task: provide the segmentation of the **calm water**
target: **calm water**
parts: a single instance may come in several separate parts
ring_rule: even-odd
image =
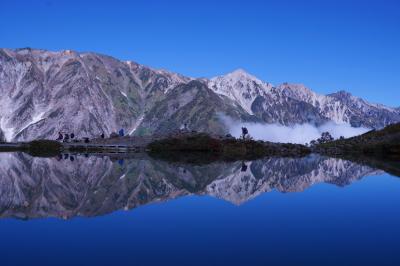
[[[144,156],[128,160],[78,156],[53,159],[33,158],[23,154],[3,154],[0,159],[0,265],[242,265],[400,265],[400,179],[379,170],[338,159],[326,158],[312,155],[301,159],[275,158],[249,162],[217,163],[198,165],[158,161]]]

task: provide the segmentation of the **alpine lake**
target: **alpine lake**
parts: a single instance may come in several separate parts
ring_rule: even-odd
[[[141,153],[130,156],[95,154],[63,154],[49,158],[34,157],[21,152],[0,153],[0,265],[253,265],[400,265],[400,179],[396,176],[400,168],[399,163],[392,163],[389,168],[341,159],[312,154],[297,158],[267,157],[253,161],[171,161],[158,159]]]

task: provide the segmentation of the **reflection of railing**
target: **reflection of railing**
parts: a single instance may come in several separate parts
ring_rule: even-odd
[[[17,148],[22,147],[24,143],[0,143],[0,147],[9,148]]]
[[[17,151],[26,148],[26,143],[0,143],[0,152],[15,151]]]
[[[142,147],[126,145],[122,145],[102,144],[64,144],[64,149],[70,151],[96,151],[96,153],[120,153],[135,152],[139,152],[144,150],[144,148]]]

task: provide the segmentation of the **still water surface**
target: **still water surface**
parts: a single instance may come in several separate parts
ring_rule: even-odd
[[[343,160],[311,155],[300,159],[272,158],[249,162],[220,162],[198,165],[186,163],[158,161],[145,156],[122,160],[93,156],[80,156],[56,158],[34,158],[20,153],[1,153],[0,161],[0,265],[288,265],[400,265],[400,179],[382,171]]]

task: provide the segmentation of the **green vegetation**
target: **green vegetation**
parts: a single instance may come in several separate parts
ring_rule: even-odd
[[[79,145],[68,148],[76,152],[103,152],[108,150],[100,145],[97,148],[96,143],[122,144],[136,147],[135,152],[147,150],[152,157],[176,161],[199,161],[210,162],[218,160],[251,160],[269,156],[292,157],[303,156],[315,152],[330,156],[339,157],[350,160],[369,159],[374,158],[373,163],[378,164],[378,160],[396,163],[400,158],[400,123],[388,126],[380,131],[371,131],[359,136],[333,141],[327,141],[314,145],[311,149],[303,145],[275,143],[248,139],[238,139],[228,136],[224,137],[202,133],[183,131],[167,136],[161,139],[157,136],[141,137],[136,136],[102,140],[103,142],[94,141],[92,146]],[[27,143],[10,144],[0,147],[0,151],[23,151],[35,156],[49,157],[58,155],[64,150],[64,144],[49,140],[37,140]],[[384,165],[388,168],[393,167],[393,163]]]
[[[52,157],[56,156],[61,153],[63,147],[62,144],[56,141],[48,140],[37,140],[30,142],[24,147],[27,149],[26,152],[33,156],[42,157]]]
[[[151,130],[147,129],[149,128],[140,127],[136,130],[135,135],[140,136],[150,135],[151,134]]]
[[[396,123],[388,126],[381,130],[375,131],[376,130],[370,131],[362,135],[346,139],[342,139],[317,145],[315,148],[317,152],[329,155],[358,155],[378,157],[385,158],[400,159],[400,123]]]
[[[22,143],[7,145],[0,146],[0,152],[25,152],[33,156],[42,157],[52,157],[56,156],[62,152],[63,146],[62,144],[56,141],[48,140],[37,140],[26,143],[26,142]]]
[[[147,147],[150,151],[150,155],[154,157],[160,157],[176,159],[183,157],[179,154],[185,154],[184,157],[191,153],[203,153],[205,158],[209,158],[225,160],[250,160],[260,158],[267,156],[302,156],[310,153],[310,149],[302,145],[290,144],[282,144],[250,140],[243,140],[232,138],[216,138],[204,133],[188,133],[186,134],[179,134],[155,141],[149,144]]]

